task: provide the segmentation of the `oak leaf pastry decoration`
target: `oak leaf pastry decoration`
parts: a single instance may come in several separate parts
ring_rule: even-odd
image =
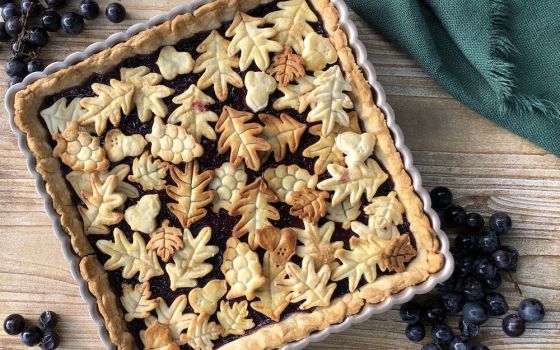
[[[162,75],[155,73],[150,73],[150,69],[144,66],[133,68],[121,68],[121,78],[122,82],[128,83],[134,86],[134,91],[133,100],[137,108],[138,119],[142,122],[147,122],[151,120],[154,115],[161,118],[165,117],[168,113],[168,109],[163,99],[173,94],[175,90],[163,85],[158,85],[162,79]]]
[[[171,124],[164,124],[161,118],[155,117],[151,133],[145,136],[146,140],[151,143],[151,154],[155,157],[159,157],[163,160],[176,164],[183,162],[189,162],[196,158],[200,157],[203,153],[203,148],[185,129],[179,126]]]
[[[119,178],[119,182],[114,191],[124,194],[129,198],[135,199],[139,197],[140,195],[136,187],[124,181],[129,173],[130,171],[130,166],[123,164],[119,164],[111,169],[110,171],[102,171],[96,173],[103,184],[110,175],[115,175]],[[78,197],[83,201],[82,193],[92,193],[91,180],[91,174],[83,171],[72,171],[66,175],[66,179],[71,185]]]
[[[150,233],[150,239],[146,247],[150,251],[155,251],[158,256],[165,262],[168,262],[175,252],[176,251],[183,248],[183,243],[181,230],[175,227],[169,226],[169,220],[165,219],[160,227]]]
[[[307,127],[305,124],[299,122],[285,113],[281,113],[280,118],[267,114],[259,114],[259,118],[264,125],[264,127],[260,135],[263,138],[271,145],[271,150],[274,154],[274,157],[277,162],[283,160],[286,155],[288,148],[292,154],[297,151],[301,138]],[[270,151],[265,153],[267,159]]]
[[[336,135],[335,142],[337,146],[345,155],[345,162],[347,165],[356,164],[361,164],[373,154],[376,141],[375,135],[371,133],[362,133],[360,134],[349,131]]]
[[[145,338],[145,350],[179,350],[180,346],[176,343],[173,340],[170,329],[166,326],[156,321],[146,330],[144,338]]]
[[[157,190],[161,190],[165,187],[166,183],[167,169],[168,171],[169,164],[158,159],[154,160],[153,159],[149,151],[145,151],[140,157],[134,159],[132,167],[132,175],[128,175],[128,180],[140,184],[144,191]]]
[[[247,175],[245,172],[245,168],[243,164],[235,168],[230,162],[226,162],[214,170],[214,177],[208,187],[216,193],[215,197],[214,197],[212,210],[216,213],[221,209],[223,209],[229,212],[232,204],[238,200],[240,191],[245,187],[247,179]]]
[[[280,43],[269,39],[275,36],[276,32],[273,28],[259,28],[266,23],[265,19],[253,17],[243,12],[237,12],[232,23],[225,34],[228,37],[233,37],[231,42],[228,47],[228,52],[229,56],[234,56],[240,52],[239,67],[241,71],[246,71],[250,66],[254,62],[261,71],[265,71],[270,64],[269,56],[271,52],[277,52],[282,51],[283,47]]]
[[[226,296],[228,300],[244,296],[249,301],[253,300],[255,296],[255,291],[260,287],[264,285],[266,281],[262,274],[262,268],[257,253],[251,250],[248,244],[240,241],[234,237],[230,237],[226,243],[226,249],[223,255],[223,262],[221,266],[221,270],[224,275],[227,282],[230,286],[230,289]]]
[[[364,163],[359,165],[353,164],[348,167],[344,167],[336,164],[329,164],[327,168],[332,177],[321,182],[317,186],[320,190],[331,191],[335,191],[332,200],[332,205],[335,206],[339,204],[348,197],[350,198],[350,204],[355,205],[361,201],[361,197],[365,192],[367,200],[372,201],[378,188],[387,180],[388,176],[380,167],[378,163],[373,159],[369,159]]]
[[[314,165],[314,172],[319,175],[323,174],[327,170],[327,166],[330,164],[345,165],[344,156],[340,149],[336,146],[335,139],[335,135],[331,134],[325,137],[321,134],[322,125],[315,125],[309,128],[309,133],[315,136],[319,136],[319,140],[302,151],[302,156],[309,158],[317,158]]]
[[[67,97],[62,97],[56,101],[53,105],[48,108],[41,111],[40,114],[46,124],[51,136],[57,133],[62,133],[72,121],[77,121],[86,111],[80,105],[81,98],[75,98],[67,105]]]
[[[276,32],[274,39],[279,42],[285,47],[292,47],[297,53],[302,53],[304,45],[304,37],[310,33],[315,32],[308,22],[315,23],[319,20],[305,0],[290,0],[288,1],[280,1],[277,5],[280,10],[267,14],[265,18],[267,22],[274,25],[273,28]]]
[[[302,219],[307,218],[313,223],[317,223],[320,219],[326,215],[327,206],[326,204],[326,200],[330,195],[326,192],[318,191],[309,188],[305,188],[302,190],[296,191],[291,194],[291,200],[293,203],[289,213]]]
[[[273,62],[268,69],[267,73],[275,77],[280,87],[286,87],[289,83],[306,76],[305,67],[305,62],[302,57],[292,52],[292,48],[286,48],[283,52],[274,56]]]
[[[241,237],[248,233],[248,243],[253,250],[258,247],[257,230],[267,226],[271,226],[270,220],[280,220],[280,215],[277,209],[270,204],[278,201],[276,195],[272,192],[263,179],[259,177],[252,183],[244,187],[239,194],[239,200],[232,204],[229,214],[233,216],[241,215],[241,219],[236,224],[232,232],[233,237]]]
[[[156,63],[164,79],[169,80],[173,80],[179,75],[190,73],[193,70],[195,62],[189,52],[179,52],[172,46],[164,46],[161,50]]]
[[[141,282],[147,282],[153,277],[163,275],[164,271],[162,270],[155,253],[147,251],[144,240],[138,232],[133,233],[131,242],[129,242],[125,234],[119,228],[115,228],[113,232],[114,236],[114,242],[103,240],[97,241],[96,245],[102,252],[110,256],[110,259],[105,262],[104,269],[110,271],[122,268],[122,278],[131,279],[139,272],[138,279]]]
[[[213,127],[208,122],[216,122],[218,118],[217,114],[209,110],[209,105],[215,104],[215,100],[201,91],[197,86],[193,84],[183,93],[173,98],[172,102],[181,106],[174,110],[166,121],[171,124],[175,124],[180,123],[181,127],[185,128],[188,134],[192,135],[197,143],[201,142],[203,136],[210,140],[216,140],[216,134]]]
[[[260,246],[271,254],[272,262],[278,265],[286,264],[294,254],[296,247],[296,232],[291,228],[284,228],[280,229],[273,226],[267,226],[257,230],[257,240]]]
[[[135,319],[144,319],[150,316],[151,311],[155,310],[158,304],[156,300],[151,298],[152,294],[149,282],[142,283],[139,283],[134,286],[130,284],[124,283],[122,285],[122,296],[120,297],[121,303],[126,311],[127,312],[124,317],[127,322],[131,322]]]
[[[276,80],[266,73],[249,71],[245,77],[245,85],[247,92],[245,101],[247,105],[254,113],[262,110],[268,105],[270,95],[276,90],[277,84]]]
[[[99,139],[84,131],[80,131],[78,123],[73,120],[68,126],[62,134],[57,133],[53,135],[53,139],[58,143],[53,150],[53,156],[61,158],[61,161],[75,171],[84,171],[90,173],[100,171],[104,171],[108,169],[110,162],[106,157],[106,153],[103,147],[101,147]]]
[[[381,256],[381,260],[385,269],[391,272],[395,272],[400,273],[405,272],[406,268],[404,264],[411,261],[418,253],[410,243],[410,238],[408,234],[404,234],[396,238],[392,239],[390,243],[385,248]]]
[[[336,283],[329,284],[331,273],[330,267],[327,265],[322,266],[317,272],[315,269],[313,258],[305,256],[303,259],[301,267],[292,262],[288,262],[285,267],[288,278],[278,282],[278,284],[286,286],[290,291],[286,299],[292,303],[304,302],[298,307],[303,311],[315,307],[320,307],[329,306],[331,297],[336,287]]]
[[[159,323],[167,327],[171,333],[173,341],[180,345],[186,344],[187,342],[183,337],[183,332],[191,325],[191,321],[197,317],[197,314],[188,313],[184,313],[188,303],[186,295],[182,294],[175,299],[169,307],[163,298],[157,298],[158,305],[156,309],[157,317],[151,316],[145,319],[145,323],[149,329],[154,323]]]
[[[81,126],[85,126],[94,125],[97,135],[102,135],[105,131],[107,127],[107,121],[110,121],[113,126],[119,126],[122,114],[129,115],[134,107],[133,100],[135,89],[134,85],[114,79],[110,79],[110,85],[106,85],[98,83],[93,83],[91,87],[93,91],[97,96],[93,97],[86,97],[81,99],[80,104],[87,111],[78,120]]]
[[[304,40],[302,56],[304,58],[306,66],[306,70],[315,72],[323,70],[328,64],[332,64],[336,62],[338,58],[336,50],[329,39],[314,32],[307,34]]]
[[[207,245],[211,237],[212,232],[210,227],[204,227],[198,234],[195,239],[189,229],[184,229],[183,234],[183,248],[179,250],[172,256],[173,262],[166,265],[166,270],[170,278],[170,288],[174,291],[180,288],[191,288],[197,286],[197,279],[206,275],[213,269],[212,264],[204,262],[208,259],[216,255],[219,250],[217,246]]]
[[[245,300],[231,304],[225,301],[221,301],[220,306],[220,311],[218,311],[217,316],[220,324],[224,330],[222,336],[235,335],[244,335],[246,331],[256,326],[255,325],[252,319],[248,317],[248,304],[246,300]]]
[[[282,313],[288,305],[287,297],[290,291],[285,287],[278,284],[279,281],[283,280],[287,274],[285,269],[285,265],[277,265],[272,260],[272,255],[270,252],[266,252],[263,261],[263,275],[265,278],[265,284],[256,290],[255,295],[259,299],[250,303],[251,308],[275,321],[279,321]]]
[[[214,348],[212,341],[217,339],[223,334],[223,328],[214,322],[209,322],[209,315],[205,314],[201,314],[192,318],[186,333],[181,334],[181,339],[187,343],[193,350],[210,350]]]
[[[225,280],[219,280],[215,279],[210,281],[202,288],[195,288],[190,291],[188,297],[189,302],[194,311],[199,314],[203,314],[214,315],[218,306],[217,302],[224,296],[227,291],[227,284]]]
[[[239,58],[229,56],[228,51],[229,41],[225,39],[214,29],[208,36],[197,48],[197,52],[202,54],[196,60],[193,72],[198,73],[204,72],[197,82],[197,86],[203,90],[211,86],[213,86],[216,97],[221,101],[225,101],[228,96],[228,85],[232,85],[238,88],[243,87],[243,80],[233,69],[239,67]]]
[[[230,107],[225,106],[215,127],[216,131],[221,133],[218,142],[218,151],[221,155],[230,150],[230,161],[236,168],[243,160],[249,169],[256,171],[260,170],[261,162],[258,152],[265,152],[270,150],[271,146],[267,141],[262,138],[257,136],[262,132],[263,128],[259,123],[247,123],[252,119],[253,115],[247,112],[238,111]]]
[[[318,179],[318,175],[312,175],[306,170],[294,164],[290,165],[282,164],[274,168],[268,168],[264,173],[264,178],[273,191],[278,197],[278,199],[288,204],[292,205],[293,203],[291,196],[293,192],[309,188],[313,189],[317,185]]]
[[[315,88],[313,76],[307,75],[293,81],[297,84],[289,84],[285,86],[279,86],[278,90],[282,92],[284,96],[277,99],[273,102],[273,108],[276,110],[285,110],[291,108],[302,114],[309,106],[307,99],[307,97],[311,91]]]
[[[312,108],[307,117],[307,122],[322,122],[322,127],[321,131],[322,135],[326,137],[333,132],[335,125],[349,126],[350,121],[348,113],[345,109],[353,108],[353,103],[349,96],[343,92],[353,90],[350,84],[343,76],[339,66],[333,66],[326,71],[318,75],[314,81],[315,88],[308,96],[308,101]]]
[[[372,200],[371,204],[364,208],[364,212],[369,215],[367,226],[360,222],[352,222],[351,226],[353,231],[361,236],[370,234],[374,234],[384,239],[389,240],[399,237],[401,235],[396,225],[401,225],[403,222],[404,207],[397,198],[397,193],[393,191],[386,196],[377,197]]]
[[[156,218],[160,211],[161,207],[161,203],[158,194],[152,194],[148,195],[144,195],[136,204],[129,207],[125,210],[124,216],[125,220],[134,231],[139,231],[145,233],[150,233],[156,229],[157,225]]]
[[[333,234],[335,230],[335,224],[332,222],[327,222],[321,226],[313,223],[306,219],[304,219],[304,229],[295,229],[297,235],[297,239],[303,244],[296,247],[296,253],[299,257],[303,258],[307,256],[313,260],[315,266],[319,266],[330,265],[335,259],[335,254],[338,250],[343,248],[343,241],[337,241],[331,242]]]
[[[127,157],[135,157],[141,155],[147,143],[147,142],[142,135],[136,134],[128,136],[123,134],[121,130],[117,129],[111,129],[105,136],[104,148],[108,158],[112,162],[118,162]]]
[[[349,198],[347,198],[341,203],[335,206],[334,207],[331,203],[327,203],[327,214],[326,218],[334,222],[341,223],[343,229],[347,230],[351,228],[352,222],[356,220],[360,216],[361,212],[360,208],[362,203],[359,203],[352,205]]]
[[[125,203],[127,196],[115,191],[120,181],[119,177],[115,175],[110,175],[103,183],[96,173],[90,176],[91,193],[82,191],[81,196],[83,198],[85,206],[79,206],[78,209],[83,221],[86,234],[109,234],[109,226],[114,225],[120,222],[124,218],[123,214],[117,211],[120,206]]]
[[[206,216],[207,212],[206,206],[210,204],[214,199],[215,193],[210,190],[206,190],[214,175],[214,171],[209,170],[199,173],[199,166],[197,161],[186,163],[184,172],[180,171],[176,166],[171,166],[170,173],[172,179],[176,185],[167,185],[165,189],[169,197],[178,203],[168,203],[167,205],[171,212],[176,216],[183,227],[188,228],[195,222]]]

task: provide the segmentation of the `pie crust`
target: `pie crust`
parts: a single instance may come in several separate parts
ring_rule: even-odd
[[[297,340],[360,312],[364,305],[380,303],[390,295],[420,283],[442,268],[444,263],[438,241],[393,142],[392,135],[348,43],[348,36],[339,25],[339,14],[329,0],[307,0],[315,12],[306,19],[310,22],[321,21],[329,45],[322,44],[310,25],[300,26],[299,33],[286,32],[278,15],[265,15],[266,23],[251,17],[238,17],[239,28],[222,38],[215,28],[271,0],[217,0],[136,35],[122,43],[36,81],[15,95],[15,123],[24,133],[61,223],[81,261],[80,271],[95,299],[112,342],[121,350],[137,349],[137,343],[126,322],[137,317],[146,317],[147,330],[140,333],[148,347],[174,349],[185,343],[200,350],[212,348],[212,341],[224,334],[240,335],[219,349],[272,349]],[[165,79],[190,72],[203,73],[198,87],[176,98],[179,103],[192,105],[192,95],[213,92],[219,102],[228,99],[228,85],[244,86],[240,70],[249,69],[249,58],[232,56],[228,65],[230,80],[226,82],[210,78],[213,63],[201,57],[235,54],[252,48],[241,32],[257,33],[262,25],[282,32],[278,39],[285,51],[270,42],[270,30],[259,36],[272,58],[269,68],[266,60],[258,60],[259,73],[277,78],[277,89],[286,95],[273,102],[275,110],[312,108],[307,122],[323,122],[308,129],[324,143],[302,155],[318,158],[313,176],[304,169],[291,169],[283,163],[252,183],[236,171],[241,168],[260,169],[262,152],[279,159],[298,148],[296,144],[270,143],[260,137],[263,125],[247,125],[247,112],[226,107],[222,116],[205,113],[205,120],[188,132],[181,124],[189,123],[188,108],[175,114],[173,123],[161,119],[168,113],[161,100],[174,92],[160,84],[162,77],[156,74],[137,82],[134,77],[146,75],[147,71],[124,72],[123,81],[112,79],[108,85],[93,84],[98,97],[84,97],[78,102],[64,100],[48,111],[42,110],[44,98],[87,82],[91,75],[106,73],[125,59],[154,52],[167,46],[158,61]],[[319,202],[307,212],[297,210],[306,226],[289,234],[267,229],[279,236],[264,243],[268,248],[262,260],[253,250],[259,247],[259,233],[253,228],[266,229],[278,215],[253,220],[242,203],[256,196],[265,196],[259,202],[265,208],[279,201],[302,203],[302,194],[314,195]],[[225,209],[247,217],[228,240],[225,252],[207,243],[213,233],[209,227],[192,233],[188,226],[204,217],[214,202],[213,211]],[[196,260],[203,272],[213,268],[206,260],[218,254],[224,254],[222,269],[226,281],[215,279],[213,293],[204,293],[205,287],[195,283],[199,275],[182,272],[182,260],[193,259],[193,246],[204,245],[205,255]],[[167,232],[167,225],[153,220],[164,207],[156,196],[146,198],[126,189],[124,170],[128,170],[128,180],[144,189],[167,191],[177,203],[167,203],[172,211],[180,213],[183,242],[177,241],[177,232]],[[339,243],[330,241],[335,222],[347,227],[359,226],[349,243],[350,248],[381,240],[373,267],[360,262],[350,271],[344,267],[360,258]],[[108,227],[128,217],[139,230],[153,234],[153,239],[169,239],[174,246],[170,250],[137,234],[127,238],[118,228],[114,229],[115,242],[109,237],[96,241],[100,250],[116,252],[103,266],[86,235],[110,233]],[[117,126],[136,104],[145,106],[138,117],[154,125],[147,148],[136,135],[106,134],[107,127]],[[231,152],[231,160],[217,171],[199,172],[197,160],[202,154],[202,139],[217,140],[220,153]],[[198,287],[170,302],[151,298],[149,278],[167,273],[171,276],[171,288]],[[387,207],[392,213],[404,211],[410,233],[391,242],[369,231],[382,230],[386,236],[395,234],[387,226],[391,219],[377,217],[376,205]],[[207,125],[217,121],[216,131],[221,135],[244,122],[256,138],[257,148],[244,150],[224,141]],[[139,285],[126,287],[126,296],[114,293],[107,272],[124,266],[128,277],[140,272]],[[204,31],[212,31],[197,50],[200,55],[196,58],[176,53],[173,44]],[[400,205],[374,197],[375,189],[389,177]],[[350,279],[349,292],[331,299],[338,281],[355,272],[368,282],[360,285]],[[286,73],[279,66],[284,59],[292,59],[318,70],[315,77],[302,74],[302,67]],[[302,257],[301,263],[288,262],[284,271],[274,264],[286,257],[278,254],[278,247],[292,246],[297,239],[298,245],[289,256]],[[108,161],[129,156],[136,157],[132,168],[108,173]],[[378,203],[369,208],[371,225],[358,224],[360,197]],[[247,333],[255,325],[246,311],[251,308],[268,316],[272,321]],[[80,173],[75,173],[72,186],[66,181],[61,160],[78,172],[94,173],[89,184]],[[269,90],[253,91],[251,105],[258,111],[269,98]],[[382,174],[355,188],[341,183],[371,173]],[[169,313],[184,310],[189,300],[200,313],[183,313],[180,320],[173,320]],[[331,87],[336,106],[324,105],[323,91],[315,86]],[[118,211],[128,196],[141,198],[137,208]],[[358,140],[343,132],[356,132],[353,122],[358,117],[364,132]],[[289,302],[297,302],[306,312],[293,311],[281,318]],[[83,189],[78,195],[88,207],[76,207],[73,187]],[[103,147],[91,135],[115,139]],[[398,272],[375,276],[376,266]],[[333,202],[323,203],[322,190],[334,195]],[[43,120],[57,112],[61,117],[48,123]],[[133,265],[126,265],[127,256],[139,256]],[[97,118],[99,108],[109,108],[109,113]],[[303,0],[280,1],[284,7]],[[83,159],[81,148],[95,156]],[[160,263],[158,256],[170,260],[166,267]],[[238,47],[227,47],[231,35]],[[315,222],[324,217],[329,221],[321,226]],[[206,96],[206,103],[217,103],[213,98]],[[248,301],[230,300],[244,295]],[[59,143],[54,149],[51,132]],[[339,64],[325,68],[334,62],[333,51]],[[394,252],[403,252],[403,257],[394,258]],[[312,283],[316,290],[302,288]],[[208,319],[212,310],[217,318]],[[168,170],[174,182],[169,184]],[[293,181],[281,181],[292,175]],[[171,148],[169,140],[179,145]],[[259,117],[264,124],[267,117]]]

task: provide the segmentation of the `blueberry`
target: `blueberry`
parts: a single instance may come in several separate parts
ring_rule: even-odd
[[[440,299],[436,299],[430,303],[429,304],[425,311],[425,317],[427,321],[434,323],[440,323],[444,321],[446,317],[447,312],[445,307],[443,303]]]
[[[487,311],[489,315],[494,316],[501,316],[507,313],[509,309],[509,306],[505,298],[502,294],[494,292],[490,292],[485,295],[484,300]]]
[[[44,328],[52,328],[57,324],[58,320],[58,316],[55,312],[51,311],[45,311],[40,315],[39,320],[39,324]]]
[[[489,255],[493,253],[498,249],[500,244],[499,239],[495,232],[491,231],[487,231],[482,233],[478,238],[478,250],[480,254],[485,255]]]
[[[11,38],[11,37],[6,31],[5,22],[0,22],[0,42],[6,42],[10,40]]]
[[[47,31],[43,28],[38,26],[34,26],[29,29],[27,35],[27,41],[30,45],[38,47],[42,47],[46,45],[47,44],[49,40],[49,36]]]
[[[20,18],[16,17],[12,17],[8,19],[7,19],[5,23],[5,32],[13,38],[17,37],[21,32],[23,30],[23,26]]]
[[[53,350],[57,348],[60,344],[60,339],[57,333],[51,330],[46,330],[44,333],[40,343],[40,346],[42,350]]]
[[[440,349],[436,344],[432,343],[428,344],[427,344],[423,346],[422,346],[421,350],[440,350]]]
[[[449,279],[436,285],[437,290],[442,294],[448,293],[454,291],[457,285],[457,279],[455,276],[451,276]]]
[[[463,317],[466,322],[477,324],[481,324],[488,320],[488,316],[486,311],[484,307],[481,303],[477,302],[467,302],[463,307]]]
[[[462,309],[463,305],[465,301],[465,297],[460,293],[456,292],[448,292],[450,293],[443,294],[441,297],[443,303],[446,310],[451,313],[459,313]]]
[[[0,6],[4,6],[12,1],[13,0],[0,0]]]
[[[518,312],[520,317],[524,320],[528,322],[536,322],[540,321],[544,318],[545,314],[545,309],[543,304],[539,300],[532,298],[528,298],[521,301],[518,308]]]
[[[435,187],[430,191],[430,195],[432,203],[432,208],[445,208],[452,204],[453,198],[452,193],[449,188],[445,187]]]
[[[58,31],[61,27],[61,17],[59,13],[55,11],[51,10],[47,10],[43,15],[41,19],[41,23],[42,25],[47,31],[54,32]]]
[[[30,346],[34,346],[40,343],[43,333],[42,331],[39,327],[33,326],[24,329],[21,334],[21,342],[25,345]]]
[[[504,318],[502,322],[502,328],[505,334],[511,337],[517,337],[522,335],[525,331],[525,322],[519,315],[515,314],[511,314]]]
[[[462,288],[464,296],[470,301],[474,301],[482,299],[484,295],[484,290],[482,285],[476,278],[472,277],[468,277],[463,280]]]
[[[420,320],[422,316],[422,310],[419,305],[413,302],[408,302],[400,306],[400,316],[403,321],[409,324],[415,324],[420,321]]]
[[[456,236],[455,241],[455,247],[465,254],[470,254],[474,252],[477,246],[477,237],[474,235],[470,233],[461,233]]]
[[[466,221],[466,225],[467,229],[474,231],[478,231],[484,227],[484,220],[482,216],[478,213],[468,213],[467,216]]]
[[[6,21],[11,18],[14,17],[18,18],[21,17],[21,7],[18,5],[14,3],[7,3],[2,9],[2,16],[5,21]]]
[[[445,224],[445,213],[444,209],[440,208],[435,208],[434,210],[438,216],[439,219],[442,226],[446,225]]]
[[[51,8],[55,9],[59,9],[65,6],[66,4],[66,0],[46,0],[47,5]]]
[[[451,328],[447,325],[445,324],[437,324],[432,327],[431,336],[432,334],[432,340],[437,344],[442,344],[449,343],[453,338],[453,332]]]
[[[483,283],[486,288],[491,289],[496,289],[500,287],[502,283],[501,275],[499,273],[495,273],[497,274],[492,278],[488,280]]]
[[[451,341],[449,347],[450,350],[472,350],[472,348],[468,341],[469,340],[464,340],[458,337],[454,337]]]
[[[10,45],[11,51],[14,56],[18,58],[22,58],[29,54],[30,50],[30,46],[28,44],[25,40],[17,40],[17,39],[12,41]]]
[[[511,262],[507,269],[508,270],[515,271],[515,270],[517,266],[519,257],[519,253],[516,248],[515,248],[511,246],[502,246],[501,249],[508,253],[509,257],[510,255]]]
[[[464,226],[466,223],[466,213],[463,207],[456,205],[450,205],[445,211],[445,216],[446,222],[449,226],[454,227]]]
[[[84,27],[84,21],[83,17],[78,14],[74,12],[66,12],[62,17],[61,21],[62,29],[68,34],[75,35],[81,33]]]
[[[22,76],[13,76],[15,77],[10,77],[9,84],[10,87],[14,85],[23,81],[24,77]]]
[[[7,62],[5,67],[6,73],[7,75],[11,77],[20,76],[25,76],[26,74],[26,65],[22,58],[13,58]]]
[[[43,63],[40,59],[36,58],[34,59],[32,59],[27,62],[27,69],[28,73],[31,73],[43,70]]]
[[[118,3],[112,3],[107,6],[106,11],[106,16],[109,20],[110,21],[114,23],[119,23],[123,21],[126,16],[126,10],[123,5],[122,5]]]
[[[43,8],[39,0],[22,0],[21,6],[22,8],[22,13],[23,13],[32,18],[37,16],[41,14],[43,10]]]
[[[479,281],[484,281],[488,280],[492,278],[496,275],[497,271],[496,267],[486,258],[481,258],[483,259],[478,259],[474,261],[473,266],[472,273],[475,278],[479,279]]]
[[[80,3],[79,8],[79,12],[81,16],[88,20],[92,20],[98,17],[100,10],[99,6],[97,2],[92,0],[82,0]]]
[[[480,330],[480,326],[477,324],[471,322],[465,321],[463,317],[461,317],[459,321],[459,330],[462,336],[464,336],[468,338],[473,338],[479,335]]]
[[[499,249],[492,254],[492,262],[497,268],[502,269],[506,269],[510,268],[512,262],[511,255],[506,252],[505,250]]]
[[[408,324],[406,328],[405,333],[406,337],[410,340],[414,342],[418,342],[424,339],[425,335],[425,328],[423,325],[419,324]]]
[[[21,315],[17,314],[12,314],[7,317],[4,322],[4,331],[8,334],[13,336],[21,333],[25,326],[25,321],[23,317]]]
[[[512,226],[512,221],[510,217],[505,213],[501,212],[493,214],[490,218],[489,223],[489,227],[493,230],[499,235],[507,233],[511,228]]]
[[[454,274],[459,277],[465,277],[470,275],[472,271],[473,265],[473,259],[469,257],[462,257],[455,260],[455,267]]]
[[[474,350],[490,350],[489,348],[483,345],[478,345],[476,346],[475,346],[471,349]]]

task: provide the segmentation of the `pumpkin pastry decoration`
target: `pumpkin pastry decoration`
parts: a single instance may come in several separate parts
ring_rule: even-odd
[[[390,295],[421,283],[444,266],[437,239],[393,140],[392,135],[350,47],[336,8],[327,0],[217,0],[198,6],[194,14],[179,15],[124,42],[24,87],[16,96],[16,126],[23,130],[62,224],[80,260],[81,272],[96,300],[116,350],[239,349],[274,349],[304,338],[361,311],[366,306],[383,302]]]

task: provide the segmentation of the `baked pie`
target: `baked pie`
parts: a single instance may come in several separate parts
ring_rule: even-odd
[[[328,0],[218,0],[138,34],[127,41],[38,80],[17,93],[15,101],[15,124],[24,132],[61,223],[81,261],[81,272],[97,302],[110,338],[118,349],[270,349],[298,340],[360,312],[365,305],[380,303],[392,294],[422,282],[442,268],[444,262],[437,239],[404,166],[382,114],[348,44],[347,34],[340,28],[337,10]]]

